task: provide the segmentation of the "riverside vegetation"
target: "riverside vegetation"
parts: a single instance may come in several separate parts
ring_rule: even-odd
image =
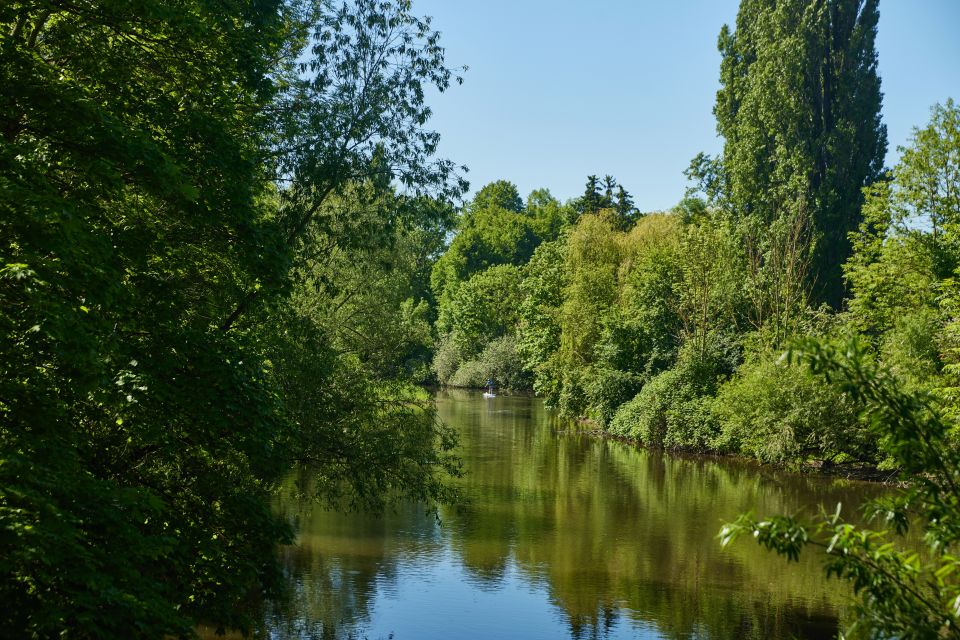
[[[616,179],[590,177],[583,196],[563,204],[541,189],[524,200],[507,180],[485,186],[458,212],[452,204],[466,191],[460,167],[434,156],[440,136],[429,128],[425,92],[459,82],[431,25],[400,0],[257,0],[58,3],[18,0],[0,6],[0,420],[0,627],[14,635],[37,637],[190,637],[199,622],[218,628],[251,629],[254,603],[272,595],[280,581],[276,548],[292,538],[290,523],[270,510],[270,497],[293,466],[310,468],[314,497],[334,506],[379,510],[395,499],[453,500],[448,479],[460,472],[452,432],[438,421],[422,382],[476,387],[492,376],[501,386],[532,390],[563,415],[655,448],[748,455],[765,462],[887,469],[906,483],[901,498],[876,504],[879,532],[849,526],[833,511],[816,522],[746,516],[724,528],[724,543],[744,531],[793,560],[807,544],[825,547],[829,571],[854,583],[861,602],[853,635],[907,638],[957,637],[960,602],[956,556],[960,470],[956,431],[960,364],[957,271],[960,261],[960,109],[951,101],[936,106],[888,171],[876,50],[877,0],[742,0],[735,27],[720,31],[721,83],[714,111],[725,146],[719,157],[697,156],[686,173],[695,185],[673,211],[641,213]],[[930,549],[919,556],[888,542],[912,525],[923,528]]]

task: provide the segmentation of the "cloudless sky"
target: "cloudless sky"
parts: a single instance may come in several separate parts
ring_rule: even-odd
[[[544,186],[562,200],[581,194],[587,174],[612,175],[630,191],[642,211],[670,208],[681,198],[687,183],[682,173],[697,152],[717,153],[722,147],[711,111],[718,85],[720,57],[715,45],[722,24],[735,22],[738,0],[414,0],[414,13],[433,16],[451,66],[468,66],[464,84],[432,99],[434,127],[442,133],[441,155],[468,166],[472,191],[500,177],[513,181],[523,195]],[[960,0],[881,0],[877,46],[884,98],[883,115],[890,143],[887,165],[896,163],[898,145],[906,144],[913,127],[927,123],[930,106],[951,97],[960,102]]]

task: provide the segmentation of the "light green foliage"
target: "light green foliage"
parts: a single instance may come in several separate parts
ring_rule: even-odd
[[[743,219],[738,226],[738,233],[743,242],[746,266],[745,292],[748,321],[770,348],[780,348],[788,338],[809,329],[812,312],[810,305],[810,280],[815,240],[809,217],[802,211],[779,217],[770,223],[762,223],[752,218]]]
[[[718,450],[745,454],[766,462],[785,463],[812,459],[834,462],[874,462],[878,454],[875,439],[858,424],[858,408],[838,385],[831,384],[821,376],[814,375],[805,364],[787,361],[774,352],[760,352],[743,364],[732,379],[721,386],[712,405],[713,413],[720,427],[720,433],[714,445]]]
[[[560,317],[564,291],[568,278],[566,255],[566,235],[557,240],[540,244],[524,270],[524,277],[520,285],[521,297],[519,316],[517,349],[526,370],[533,373],[533,390],[544,399],[549,406],[556,406],[559,400],[561,381],[555,376],[559,369],[555,362],[559,356],[561,329]]]
[[[457,371],[463,361],[461,355],[454,339],[453,334],[448,334],[439,338],[435,344],[433,359],[431,363],[431,369],[436,378],[442,384],[451,379]]]
[[[497,265],[475,274],[458,288],[447,308],[452,330],[441,338],[441,345],[435,356],[433,368],[441,383],[457,386],[483,386],[491,376],[499,385],[507,385],[501,375],[519,383],[517,372],[521,366],[512,337],[517,323],[520,304],[521,271],[513,265]],[[506,336],[511,336],[508,342],[500,340]],[[456,373],[463,367],[468,369],[460,373]],[[488,372],[484,378],[480,371]]]
[[[879,350],[882,358],[905,382],[916,388],[944,387],[945,397],[953,397],[951,380],[937,382],[942,370],[942,355],[948,358],[948,378],[952,375],[949,362],[953,356],[954,277],[960,258],[957,230],[960,213],[957,197],[960,185],[960,111],[951,100],[943,106],[934,106],[929,126],[917,130],[887,182],[876,184],[866,192],[865,219],[858,232],[851,235],[855,253],[844,269],[853,294],[849,302],[849,322],[872,340]]]
[[[877,333],[890,328],[896,316],[903,310],[933,308],[936,304],[938,281],[953,277],[960,260],[957,226],[960,221],[960,115],[960,109],[952,101],[933,107],[931,121],[924,129],[915,129],[910,145],[902,150],[901,160],[894,168],[889,182],[881,183],[866,191],[865,219],[858,232],[850,235],[856,252],[844,270],[853,292],[850,309],[866,331]]]
[[[493,380],[498,387],[515,390],[529,389],[530,383],[529,376],[524,370],[516,349],[516,338],[512,335],[505,335],[490,341],[476,357],[463,363],[451,377],[448,382],[449,386],[478,388],[486,386],[488,380]]]
[[[431,280],[434,293],[440,304],[440,316],[438,328],[442,334],[451,330],[448,308],[460,285],[465,282],[474,274],[495,265],[507,264],[520,265],[529,259],[539,241],[532,219],[526,213],[522,202],[513,183],[499,181],[487,185],[479,191],[472,201],[467,204],[458,224],[457,233],[447,250],[434,265]]]
[[[516,323],[519,301],[520,269],[511,265],[497,265],[474,275],[458,289],[450,308],[450,317],[454,327],[453,338],[461,353],[469,357],[476,354],[491,340],[512,331]]]
[[[548,385],[558,389],[557,406],[567,416],[582,416],[588,414],[591,407],[591,396],[609,406],[610,397],[603,385],[590,379],[596,374],[608,380],[616,380],[621,389],[628,392],[630,385],[622,389],[623,378],[603,369],[596,370],[596,348],[602,336],[604,320],[619,295],[621,266],[624,256],[623,233],[617,231],[612,218],[605,214],[585,214],[567,236],[564,255],[566,280],[559,309],[560,336],[556,355],[550,359],[552,370],[538,372],[557,382]],[[606,411],[601,409],[600,420]]]
[[[944,333],[943,319],[938,312],[926,308],[902,314],[895,320],[892,328],[883,335],[879,351],[881,360],[904,384],[917,389],[930,389],[931,383],[937,380],[943,367],[940,351],[950,338]]]
[[[682,281],[678,288],[678,309],[684,341],[692,345],[701,358],[706,358],[714,341],[721,335],[735,333],[745,312],[744,286],[746,279],[746,259],[743,239],[731,222],[721,219],[687,227],[680,248]]]
[[[891,329],[901,313],[933,308],[936,303],[936,278],[934,259],[928,237],[925,233],[907,228],[895,212],[895,185],[885,182],[868,189],[864,209],[865,218],[858,232],[851,235],[855,252],[844,268],[852,294],[848,304],[851,320],[862,332],[875,336]]]
[[[878,18],[877,0],[789,0],[775,3],[764,0],[744,0],[740,4],[734,32],[724,25],[719,37],[721,86],[714,109],[719,133],[726,139],[722,157],[716,160],[700,155],[691,167],[690,176],[700,180],[707,193],[742,217],[755,218],[762,224],[797,216],[808,218],[817,241],[811,276],[818,298],[839,308],[843,292],[840,267],[850,253],[847,233],[857,228],[862,201],[861,188],[880,178],[886,146],[886,131],[880,120],[881,97],[875,42]]]
[[[605,317],[604,333],[597,350],[601,362],[608,366],[645,375],[654,373],[671,363],[676,355],[681,329],[676,292],[683,281],[681,242],[683,231],[675,216],[650,214],[646,217],[623,239],[627,260],[622,266],[622,286],[617,305]]]
[[[810,523],[794,517],[777,516],[760,521],[748,514],[725,526],[719,535],[724,546],[743,533],[751,533],[761,545],[795,561],[804,549],[812,546],[823,551],[826,573],[851,583],[857,596],[856,621],[846,637],[922,639],[954,638],[960,636],[960,583],[956,550],[960,535],[960,453],[949,435],[955,424],[945,415],[943,407],[926,393],[904,390],[897,379],[873,364],[855,342],[843,350],[810,341],[792,355],[837,386],[858,405],[865,407],[861,415],[873,437],[884,442],[884,447],[910,483],[896,496],[871,503],[868,510],[883,529],[872,530],[848,524],[841,518],[842,506]],[[927,549],[920,555],[901,536],[913,527],[921,528]]]
[[[534,389],[568,416],[588,416],[601,426],[607,426],[621,404],[631,399],[647,381],[674,364],[680,346],[686,341],[698,359],[710,360],[710,354],[736,327],[745,302],[742,290],[745,271],[742,244],[731,225],[707,220],[701,225],[684,225],[679,216],[668,214],[647,214],[628,232],[619,231],[608,213],[583,215],[559,243],[545,245],[529,263],[523,289],[526,295],[521,309],[520,350],[528,370],[534,374]],[[682,436],[674,446],[682,446]]]
[[[926,127],[914,130],[910,146],[902,150],[902,157],[893,173],[896,186],[896,205],[900,216],[916,216],[928,222],[934,241],[939,240],[941,233],[948,237],[943,239],[955,253],[958,249],[956,245],[960,221],[960,144],[960,109],[951,98],[943,105],[935,105],[932,109],[930,122]],[[949,267],[956,268],[955,260]]]
[[[570,222],[574,214],[573,208],[569,205],[565,205],[551,195],[548,189],[536,189],[528,195],[526,206],[526,213],[531,218],[534,231],[541,242],[552,241],[559,237],[560,233]]]
[[[643,383],[674,362],[679,347],[681,328],[676,292],[683,278],[680,254],[682,231],[675,216],[651,214],[644,217],[628,234],[621,238],[623,261],[619,268],[618,283],[619,292],[616,302],[602,317],[601,335],[594,349],[596,363],[587,378],[586,396],[591,409],[590,415],[601,425],[607,425],[619,405],[633,397]]]
[[[615,301],[618,293],[618,274],[623,255],[621,239],[608,218],[596,215],[584,215],[567,237],[566,258],[569,279],[564,291],[564,300],[561,310],[562,333],[560,343],[560,349],[565,366],[580,367],[592,363],[594,359],[594,348],[601,334],[603,316]]]

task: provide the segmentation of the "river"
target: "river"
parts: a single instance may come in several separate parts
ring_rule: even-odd
[[[848,595],[846,586],[825,579],[815,556],[790,565],[745,539],[723,551],[715,538],[722,523],[749,509],[760,515],[789,512],[842,502],[846,512],[881,489],[872,485],[787,473],[743,462],[709,458],[675,457],[577,433],[552,415],[537,399],[515,395],[483,400],[479,392],[448,392],[436,395],[440,417],[459,431],[465,472],[462,484],[467,503],[439,510],[439,519],[413,504],[383,517],[304,510],[291,503],[282,506],[299,524],[298,543],[284,552],[283,561],[290,580],[290,598],[273,606],[264,620],[268,638],[391,638],[396,640],[454,638],[635,638],[770,639],[835,637]]]

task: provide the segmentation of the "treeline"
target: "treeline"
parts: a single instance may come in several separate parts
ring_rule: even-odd
[[[454,217],[449,201],[464,189],[457,167],[433,156],[439,136],[425,125],[430,113],[422,98],[429,87],[443,90],[458,78],[445,64],[437,33],[402,2],[240,1],[46,2],[18,0],[0,4],[0,474],[0,635],[5,637],[142,638],[194,637],[196,623],[249,631],[258,621],[258,602],[285,586],[276,548],[293,538],[292,523],[271,510],[272,495],[294,468],[308,469],[316,495],[328,504],[377,510],[400,496],[430,502],[449,497],[447,477],[459,471],[452,432],[438,422],[426,393],[409,382],[430,363],[429,257],[439,253]]]
[[[739,453],[765,461],[884,465],[890,454],[859,417],[864,408],[830,380],[781,355],[801,337],[840,345],[857,339],[873,362],[894,373],[906,388],[954,399],[957,346],[955,272],[960,260],[960,109],[951,101],[933,108],[930,122],[916,131],[895,168],[882,170],[887,135],[880,121],[880,82],[876,72],[876,3],[830,2],[822,12],[805,2],[742,3],[735,31],[721,32],[721,87],[714,112],[726,144],[720,157],[697,156],[687,173],[696,184],[672,211],[638,214],[628,193],[611,178],[589,177],[583,196],[562,204],[541,189],[522,202],[512,184],[501,181],[482,188],[462,212],[458,234],[433,269],[432,283],[439,306],[436,328],[440,337],[432,368],[442,384],[480,387],[490,377],[503,387],[533,390],[566,417],[589,419],[601,429],[658,448]]]

